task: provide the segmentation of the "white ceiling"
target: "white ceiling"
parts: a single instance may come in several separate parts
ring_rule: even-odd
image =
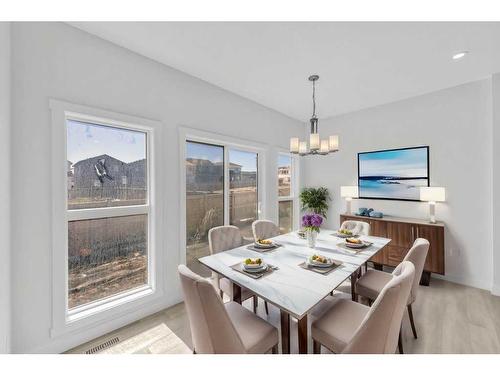
[[[311,88],[307,77],[314,72],[321,76],[317,86],[318,117],[323,118],[410,97],[480,79],[500,70],[500,23],[307,23],[303,22],[285,23],[240,23],[108,22],[76,22],[72,25],[136,52],[300,120],[309,118],[311,111]],[[471,51],[464,59],[455,61],[450,58],[455,53],[463,50]]]

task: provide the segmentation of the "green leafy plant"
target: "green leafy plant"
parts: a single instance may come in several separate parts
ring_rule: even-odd
[[[299,196],[302,210],[307,211],[318,214],[326,218],[329,206],[329,202],[331,199],[328,189],[324,187],[320,187],[318,188],[304,188],[301,192]]]

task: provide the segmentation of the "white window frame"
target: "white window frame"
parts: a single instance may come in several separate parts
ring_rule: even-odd
[[[158,265],[163,263],[159,258],[158,246],[161,242],[159,227],[162,223],[161,208],[164,202],[155,194],[160,188],[159,184],[162,180],[155,167],[156,160],[161,159],[160,148],[158,143],[161,139],[161,126],[160,122],[51,99],[50,106],[52,117],[52,230],[53,239],[52,260],[52,318],[51,337],[56,337],[70,333],[75,333],[96,325],[106,323],[112,326],[113,320],[125,317],[132,319],[150,307],[159,304],[164,294],[163,268]],[[146,133],[146,148],[148,192],[148,202],[144,205],[67,210],[67,161],[67,119],[99,124],[112,127],[138,131]],[[148,214],[148,284],[96,301],[70,309],[68,309],[68,221]]]
[[[299,183],[299,161],[298,156],[282,150],[277,153],[276,174],[278,173],[279,163],[279,158],[281,155],[285,156],[290,157],[291,161],[291,172],[290,170],[291,177],[290,184],[291,182],[290,192],[290,196],[279,196],[279,178],[277,174],[276,177],[276,192],[278,199],[277,209],[276,214],[278,224],[279,222],[279,203],[283,201],[292,201],[292,205],[293,209],[292,214],[292,231],[297,230],[300,226],[300,210],[298,197],[299,193],[298,189]]]
[[[224,225],[228,225],[230,221],[229,212],[229,149],[241,151],[253,152],[257,154],[257,168],[258,172],[257,179],[257,191],[258,197],[257,218],[261,219],[266,217],[266,167],[267,145],[261,144],[227,136],[185,127],[179,127],[180,169],[180,259],[181,264],[186,264],[186,212],[186,158],[187,154],[186,149],[186,142],[190,141],[195,142],[224,147]]]

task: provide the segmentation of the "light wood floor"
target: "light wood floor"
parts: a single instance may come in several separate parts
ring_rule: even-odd
[[[404,315],[403,327],[404,353],[500,353],[500,297],[492,296],[489,292],[432,278],[430,287],[420,286],[418,299],[413,309],[419,338],[415,340],[412,335],[407,314]],[[183,304],[178,304],[71,350],[67,353],[83,353],[94,346],[116,337],[120,338],[119,342],[98,353],[191,353],[192,346],[188,322]],[[270,305],[270,314],[266,318],[263,302],[260,300],[258,314],[279,328],[279,310]],[[292,321],[291,330],[292,334],[291,343],[292,353],[297,353],[296,321]],[[338,298],[350,298],[350,287],[347,282],[334,297]],[[327,301],[316,308],[310,321],[328,305]],[[243,305],[251,310],[251,300],[247,300]],[[309,340],[309,350],[312,351],[312,344]]]

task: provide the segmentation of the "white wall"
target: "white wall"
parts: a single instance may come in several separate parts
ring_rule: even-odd
[[[340,134],[340,151],[330,156],[309,158],[303,163],[302,176],[308,185],[329,187],[334,199],[329,212],[327,226],[333,228],[339,226],[339,214],[345,211],[345,203],[340,197],[340,185],[357,185],[357,152],[422,145],[430,145],[430,173],[431,185],[446,187],[447,203],[437,205],[437,219],[446,222],[445,242],[446,279],[490,290],[492,283],[492,169],[491,80],[488,79],[373,108],[360,111],[320,121],[320,134]],[[372,207],[389,215],[420,218],[427,218],[429,206],[425,203],[396,201],[361,200],[353,202],[353,211],[360,207]]]
[[[0,136],[0,170],[2,174],[0,181],[0,260],[0,353],[5,353],[9,352],[10,340],[9,341],[10,331],[10,177],[10,77],[10,23],[4,22],[0,22]]]
[[[49,97],[161,121],[166,129],[166,159],[161,167],[166,169],[171,179],[165,192],[167,201],[165,237],[169,239],[167,247],[159,250],[166,252],[166,285],[171,292],[164,305],[178,301],[180,297],[176,269],[179,258],[179,152],[177,129],[180,125],[268,144],[272,153],[276,152],[274,145],[287,148],[289,136],[303,130],[299,122],[175,70],[162,65],[64,24],[50,23],[20,23],[12,25],[12,66],[13,74],[12,97],[12,184],[12,245],[12,351],[17,352],[48,351],[60,350],[102,333],[111,326],[100,326],[87,332],[52,341],[49,336],[51,316],[51,238],[50,131]],[[274,188],[276,164],[268,163],[268,217],[277,211]]]
[[[492,139],[493,147],[493,227],[493,269],[494,271],[492,293],[500,296],[500,194],[497,193],[500,191],[500,74],[495,74],[492,78],[492,98],[493,120],[493,135]]]

